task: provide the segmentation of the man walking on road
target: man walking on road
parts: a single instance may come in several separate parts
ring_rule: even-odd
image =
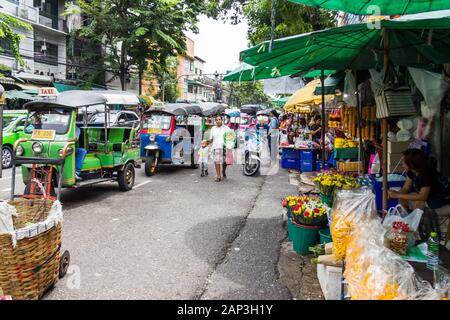
[[[272,153],[272,142],[277,144],[278,146],[278,131],[279,127],[278,116],[277,112],[273,109],[270,113],[270,120],[269,125],[268,140],[269,150],[272,161],[274,158],[275,153]]]
[[[226,171],[227,165],[225,159],[225,144],[224,146],[225,135],[230,129],[226,126],[223,125],[223,121],[221,116],[217,116],[215,120],[217,124],[211,130],[211,136],[210,143],[213,143],[211,148],[213,153],[214,161],[216,172],[216,177],[215,182],[219,182],[223,179],[226,179]],[[221,165],[223,166],[222,173],[221,172]]]

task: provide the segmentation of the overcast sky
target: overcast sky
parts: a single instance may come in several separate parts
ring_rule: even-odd
[[[198,34],[189,33],[186,35],[195,41],[195,55],[206,61],[205,69],[205,73],[211,74],[216,71],[225,74],[227,70],[233,70],[239,66],[239,52],[247,48],[247,33],[248,27],[245,21],[237,25],[232,25],[228,22],[218,21],[210,19],[205,16],[201,16],[198,25],[200,33]]]

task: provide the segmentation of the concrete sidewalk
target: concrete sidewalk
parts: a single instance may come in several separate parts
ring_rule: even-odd
[[[208,279],[208,284],[199,299],[208,299],[264,300],[269,299],[279,300],[300,299],[322,299],[319,283],[309,262],[309,257],[303,258],[292,251],[292,245],[286,241],[287,236],[286,225],[281,213],[281,201],[284,196],[298,193],[298,187],[289,183],[289,174],[281,168],[277,175],[265,177],[264,183],[258,193],[236,239],[232,242],[226,255]]]

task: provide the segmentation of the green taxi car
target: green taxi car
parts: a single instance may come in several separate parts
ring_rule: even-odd
[[[3,141],[2,160],[2,164],[3,168],[10,168],[12,165],[13,151],[13,147],[16,141],[25,136],[24,128],[27,116],[27,110],[5,110],[3,114]]]
[[[48,98],[27,103],[24,107],[29,111],[24,131],[25,136],[16,142],[14,148],[14,163],[22,165],[23,182],[28,186],[32,183],[31,175],[33,166],[45,167],[54,164],[62,164],[53,166],[53,185],[58,186],[58,198],[61,188],[76,188],[100,183],[113,181],[117,182],[121,191],[128,191],[132,189],[135,181],[135,167],[139,168],[141,163],[139,145],[138,128],[130,127],[110,126],[106,120],[103,126],[90,126],[87,120],[87,108],[94,105],[103,107],[107,118],[110,105],[116,105],[125,101],[134,101],[128,92],[103,93],[92,91],[68,91],[60,94],[55,98]],[[77,176],[76,169],[79,158],[79,149],[83,152],[81,172]],[[79,114],[81,110],[85,116],[80,119]],[[111,101],[117,99],[121,101]]]

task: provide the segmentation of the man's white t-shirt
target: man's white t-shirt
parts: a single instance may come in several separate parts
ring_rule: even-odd
[[[213,141],[212,146],[212,150],[219,149],[223,149],[224,145],[224,139],[225,133],[231,130],[230,128],[224,125],[220,127],[214,126],[211,130],[211,136]]]

